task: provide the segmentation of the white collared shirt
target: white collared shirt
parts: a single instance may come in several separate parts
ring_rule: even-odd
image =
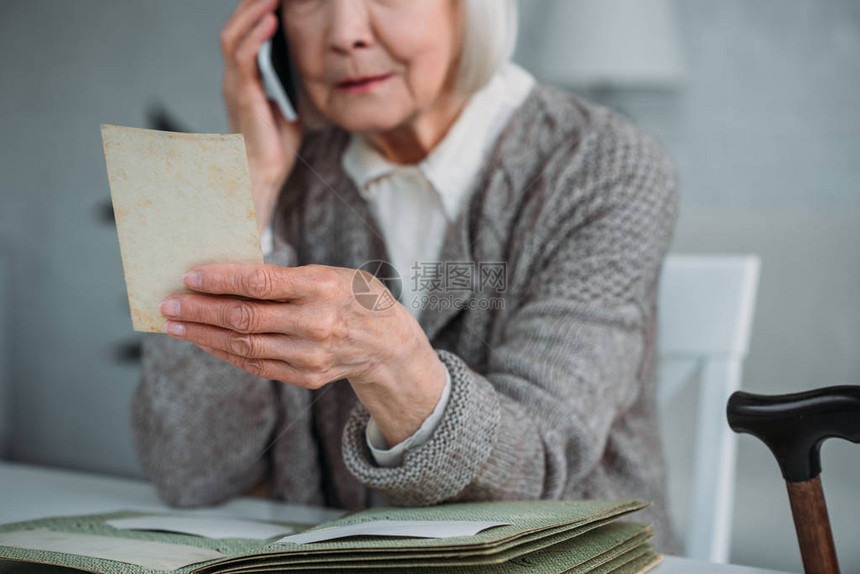
[[[359,134],[353,133],[341,159],[342,167],[368,204],[381,228],[392,263],[400,275],[403,287],[400,302],[418,319],[424,306],[422,299],[428,292],[415,279],[412,267],[417,262],[432,262],[438,260],[448,226],[453,224],[471,193],[485,161],[495,141],[515,110],[525,99],[534,84],[534,78],[525,70],[513,63],[508,63],[480,90],[470,97],[457,119],[442,139],[420,163],[408,165],[392,164]],[[404,450],[427,441],[440,421],[450,394],[450,375],[447,371],[446,385],[434,410],[415,433],[389,449],[375,421],[371,416],[366,431],[367,444],[379,466],[397,466],[401,464]],[[271,231],[268,227],[262,238],[264,254],[271,251]]]

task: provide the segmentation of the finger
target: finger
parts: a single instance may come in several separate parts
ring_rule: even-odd
[[[178,294],[169,296],[162,302],[160,309],[166,318],[176,321],[207,324],[220,327],[241,333],[276,333],[296,336],[301,334],[304,326],[312,323],[318,313],[304,306],[280,302],[257,301],[228,297],[198,294]],[[171,306],[172,301],[177,304]]]
[[[212,326],[192,323],[182,323],[185,333],[181,335],[170,334],[176,338],[184,339],[199,345],[204,345],[229,354],[248,359],[261,360],[277,360],[285,363],[303,375],[317,375],[329,372],[332,361],[331,355],[314,342],[299,338],[273,334],[243,334]]]
[[[322,290],[336,288],[336,278],[331,274],[322,270],[324,266],[311,265],[296,267],[285,267],[269,264],[214,264],[195,267],[187,273],[183,279],[185,285],[194,290],[202,293],[236,295],[261,300],[272,300],[285,301],[319,294]]]
[[[263,15],[248,33],[244,36],[235,49],[234,56],[234,60],[240,64],[239,68],[242,73],[256,73],[256,58],[261,46],[263,42],[272,37],[277,27],[277,19],[274,14],[268,13]]]
[[[242,0],[223,27],[220,38],[222,51],[225,57],[231,56],[239,43],[253,25],[265,14],[272,11],[276,4],[276,0]]]
[[[200,348],[212,355],[254,375],[262,378],[278,380],[284,382],[289,382],[292,374],[288,366],[282,361],[262,359],[255,360],[231,354],[219,349],[214,348],[206,345],[198,344]]]
[[[339,377],[332,377],[329,381],[327,377],[314,374],[309,374],[305,371],[300,370],[283,361],[266,359],[251,359],[237,355],[212,347],[198,343],[199,347],[208,353],[256,376],[279,381],[300,387],[314,389],[320,388],[332,380],[336,380]]]
[[[225,57],[233,53],[236,46],[247,33],[249,28],[264,14],[272,9],[270,0],[242,0],[231,15],[222,28],[220,35],[220,42],[222,51]]]
[[[184,333],[179,334],[175,332],[168,331],[172,336],[214,348],[235,355],[251,359],[261,359],[282,360],[291,355],[291,347],[295,346],[295,340],[285,335],[269,334],[249,334],[239,333],[210,325],[187,322],[178,323],[170,321],[168,327],[178,324],[184,328]]]

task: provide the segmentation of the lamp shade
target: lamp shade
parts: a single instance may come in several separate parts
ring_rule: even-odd
[[[679,85],[684,73],[678,26],[672,0],[549,0],[545,14],[546,18],[535,71],[543,81],[569,87],[673,87]]]

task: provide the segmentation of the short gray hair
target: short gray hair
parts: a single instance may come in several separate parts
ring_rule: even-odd
[[[516,45],[517,29],[517,9],[516,0],[460,0],[463,22],[463,35],[458,74],[455,85],[457,90],[464,94],[471,94],[479,90],[491,79],[493,75],[511,59]]]

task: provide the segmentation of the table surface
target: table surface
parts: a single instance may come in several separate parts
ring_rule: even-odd
[[[0,461],[0,524],[57,516],[114,512],[120,510],[167,511],[172,509],[159,499],[153,485],[144,481]],[[343,511],[326,508],[304,506],[257,498],[244,497],[234,499],[217,507],[182,510],[193,514],[225,516],[250,519],[287,521],[310,524],[316,524],[339,517]],[[674,556],[665,556],[663,562],[650,571],[656,574],[783,574],[776,571],[734,565],[712,564]]]

